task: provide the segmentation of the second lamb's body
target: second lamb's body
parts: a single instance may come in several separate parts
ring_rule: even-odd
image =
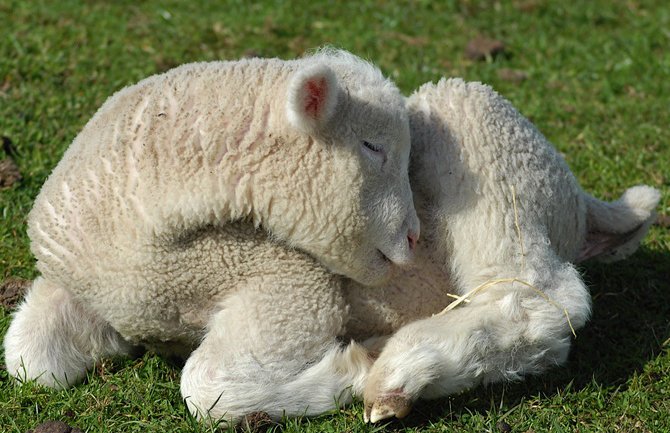
[[[371,337],[370,330],[389,338],[368,341],[373,350],[381,351],[365,381],[365,416],[372,421],[406,415],[416,398],[434,398],[465,390],[479,383],[518,379],[527,374],[539,373],[566,360],[573,331],[583,326],[590,314],[591,296],[573,264],[589,258],[612,260],[624,258],[634,252],[653,221],[660,193],[647,186],[631,187],[617,202],[605,203],[583,192],[562,158],[540,132],[507,101],[486,86],[455,79],[424,85],[408,99],[413,147],[410,174],[418,211],[423,224],[423,240],[417,251],[416,268],[393,279],[393,284],[380,291],[364,291],[353,282],[346,292],[353,316],[348,329],[356,335]],[[446,294],[468,297],[468,302],[448,311],[440,312],[454,300]]]

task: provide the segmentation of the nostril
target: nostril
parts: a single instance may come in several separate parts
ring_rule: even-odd
[[[407,237],[409,248],[412,252],[415,248],[417,243],[417,240],[418,236],[412,232],[409,232]]]

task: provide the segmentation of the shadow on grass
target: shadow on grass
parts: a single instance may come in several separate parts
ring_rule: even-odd
[[[439,420],[456,419],[468,413],[479,413],[484,415],[503,400],[506,408],[513,408],[523,401],[537,397],[549,397],[569,391],[575,392],[594,384],[605,389],[625,388],[625,383],[636,373],[641,373],[647,363],[662,352],[664,344],[670,337],[670,252],[660,253],[641,248],[634,256],[624,262],[609,264],[589,264],[581,268],[583,277],[590,288],[593,300],[593,312],[591,320],[576,335],[567,364],[542,375],[528,378],[523,382],[511,384],[498,384],[479,388],[451,398],[430,402],[419,402],[410,416],[401,422],[393,421],[387,427],[386,431],[401,430],[412,427],[425,427]]]

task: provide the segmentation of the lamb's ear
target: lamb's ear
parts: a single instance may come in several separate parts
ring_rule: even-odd
[[[655,209],[661,199],[660,191],[647,186],[641,185],[627,189],[619,199],[613,202],[604,202],[590,196],[587,197],[587,224],[588,230],[585,241],[577,258],[577,262],[593,258],[603,262],[611,262],[624,259],[634,253],[656,218]]]
[[[287,95],[287,113],[289,122],[295,127],[304,132],[309,133],[315,132],[325,125],[334,115],[340,91],[336,76],[330,68],[323,64],[316,64],[296,71],[289,84]]]

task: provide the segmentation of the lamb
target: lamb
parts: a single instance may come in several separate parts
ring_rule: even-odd
[[[15,376],[58,388],[77,383],[100,357],[130,353],[134,346],[147,346],[161,352],[188,357],[181,379],[184,396],[193,412],[236,419],[252,410],[266,410],[276,417],[284,410],[291,413],[324,411],[337,396],[346,401],[349,383],[361,380],[370,363],[361,345],[341,346],[337,338],[343,334],[346,306],[341,293],[342,275],[370,286],[389,278],[392,266],[410,262],[420,230],[408,178],[410,136],[405,97],[376,67],[344,51],[324,50],[300,60],[257,59],[189,64],[146,79],[115,94],[99,110],[72,143],[38,195],[28,221],[28,232],[41,276],[36,279],[13,318],[4,340],[7,370]],[[307,388],[323,401],[308,407],[296,391]]]
[[[441,397],[486,382],[514,379],[542,371],[565,360],[573,331],[583,326],[590,314],[590,298],[574,264],[587,259],[620,260],[633,253],[651,225],[660,194],[646,186],[631,187],[617,202],[603,203],[582,191],[563,160],[535,127],[492,89],[482,84],[443,79],[437,84],[426,84],[411,96],[408,103],[412,145],[410,177],[423,232],[412,267],[393,267],[390,281],[377,286],[332,274],[299,251],[285,248],[265,232],[243,224],[204,228],[173,243],[170,263],[193,262],[193,254],[231,245],[259,260],[246,267],[242,260],[235,263],[241,275],[253,274],[248,286],[220,298],[202,297],[200,308],[210,319],[199,332],[166,341],[164,351],[182,345],[187,359],[180,388],[192,413],[236,421],[249,412],[264,411],[273,417],[319,414],[350,401],[353,396],[364,396],[366,421],[406,416],[416,399]],[[221,279],[216,268],[230,266],[220,257],[207,256],[207,263],[190,268],[191,274]],[[468,302],[447,312],[442,311],[455,295],[468,297]],[[282,272],[260,264],[282,258]],[[333,341],[333,334],[350,343],[343,348]],[[113,352],[109,341],[96,355]],[[259,289],[268,286],[277,293]]]
[[[397,274],[383,290],[365,290],[353,281],[344,287],[351,317],[348,323],[348,336],[362,340],[378,356],[367,376],[363,391],[366,420],[374,422],[395,416],[404,417],[418,398],[437,398],[468,389],[478,384],[518,379],[527,374],[537,374],[566,360],[573,331],[583,326],[590,315],[590,295],[573,264],[589,259],[608,261],[624,259],[635,251],[655,218],[654,210],[660,199],[659,191],[647,186],[630,187],[615,203],[601,202],[583,191],[561,157],[535,127],[490,87],[455,79],[424,85],[409,98],[412,147],[410,178],[422,227],[422,241],[417,248],[416,268]],[[447,294],[469,298],[457,308],[444,309],[452,300]]]

